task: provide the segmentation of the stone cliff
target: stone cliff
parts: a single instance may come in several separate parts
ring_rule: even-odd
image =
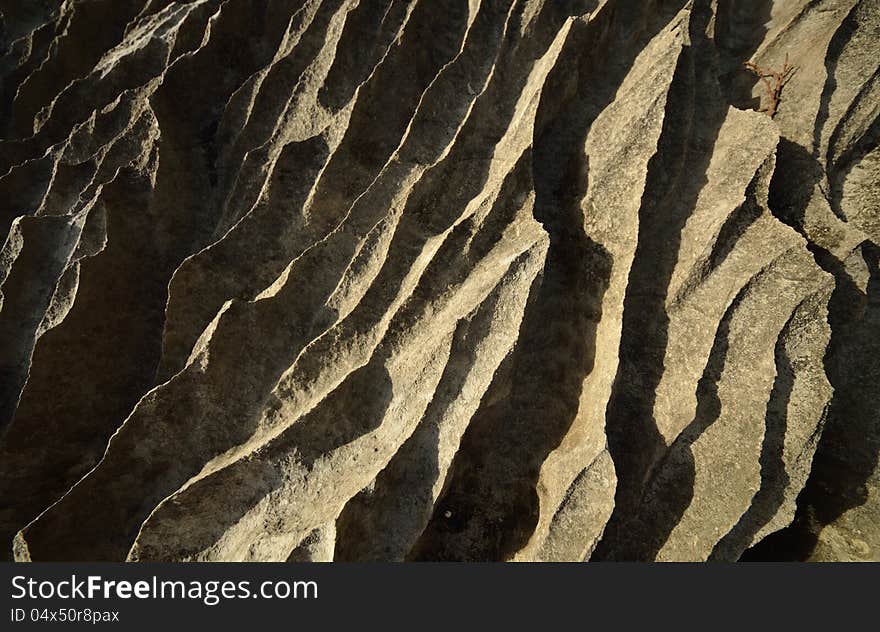
[[[880,1],[857,0],[0,0],[3,54],[0,63],[0,533],[4,560],[880,560]]]

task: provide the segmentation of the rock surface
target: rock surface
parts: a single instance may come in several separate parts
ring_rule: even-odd
[[[880,560],[880,1],[853,0],[0,0],[0,235],[0,534],[4,560],[555,560]]]

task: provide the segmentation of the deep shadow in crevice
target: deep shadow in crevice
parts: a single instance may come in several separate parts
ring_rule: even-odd
[[[156,364],[165,295],[163,269],[159,266],[144,266],[144,262],[157,260],[155,241],[150,237],[153,218],[149,210],[150,192],[147,177],[126,168],[103,191],[101,202],[108,210],[108,244],[103,251],[80,262],[77,297],[64,321],[41,336],[35,347],[27,381],[0,449],[0,539],[4,544],[1,559],[12,554],[9,545],[15,533],[55,501],[98,462],[109,439],[127,413],[151,385]]]
[[[317,461],[376,430],[389,413],[394,393],[394,385],[381,357],[377,356],[374,360],[350,374],[335,391],[278,437],[260,449],[211,474],[191,483],[158,506],[142,525],[134,551],[139,561],[173,561],[196,555],[215,546],[232,532],[239,538],[256,541],[260,535],[259,528],[235,531],[237,525],[247,524],[246,515],[261,512],[260,503],[283,490],[291,495],[291,470],[312,471]],[[287,513],[296,515],[301,509],[292,509]],[[356,399],[360,407],[351,407]]]
[[[627,1],[604,7],[587,22],[576,21],[544,89],[535,127],[534,155],[535,215],[551,239],[542,282],[529,299],[514,356],[509,398],[482,406],[468,427],[431,521],[409,557],[416,560],[506,560],[525,545],[538,522],[539,506],[536,488],[540,469],[550,452],[560,444],[577,413],[584,379],[593,370],[596,331],[613,263],[609,251],[585,235],[580,204],[587,189],[589,170],[588,157],[584,155],[584,141],[594,120],[612,101],[641,49],[679,12],[684,2],[658,3],[646,10],[643,3]]]
[[[790,481],[783,460],[788,419],[788,407],[794,384],[794,370],[785,347],[796,309],[778,336],[774,351],[776,368],[776,376],[767,405],[765,417],[765,432],[759,459],[761,474],[760,486],[748,509],[729,532],[717,543],[708,561],[735,561],[752,540],[757,532],[773,518],[785,500],[785,490]]]
[[[856,139],[851,140],[849,146],[835,159],[832,153],[838,140],[840,133],[850,127],[848,117],[839,125],[832,137],[826,164],[829,184],[828,200],[832,210],[837,217],[845,221],[849,220],[843,210],[844,187],[853,168],[859,164],[865,156],[874,151],[880,143],[880,116],[876,116],[873,121],[861,135]],[[870,92],[870,86],[866,85],[853,102],[858,103],[866,93]],[[880,68],[874,72],[874,81],[880,81]],[[848,115],[859,109],[852,106]]]
[[[437,502],[433,517],[409,558],[444,560],[505,560],[524,545],[537,522],[538,502],[535,487],[542,463],[561,440],[576,415],[582,383],[593,364],[596,327],[601,317],[600,307],[611,266],[609,253],[583,235],[580,239],[568,235],[549,252],[542,283],[527,307],[513,361],[512,391],[509,398],[479,409],[463,438],[443,494]]]
[[[813,249],[817,262],[835,277],[836,286],[829,303],[829,322],[832,334],[825,358],[825,370],[834,392],[807,484],[798,497],[796,515],[790,526],[767,537],[743,554],[741,561],[800,561],[810,559],[816,549],[821,530],[851,509],[863,505],[867,499],[867,482],[877,468],[880,451],[880,269],[880,247],[870,242],[864,242],[859,250],[870,273],[866,293],[862,291],[847,271],[845,265],[829,253],[818,248]]]
[[[754,223],[762,216],[764,209],[755,199],[755,193],[754,189],[760,177],[760,170],[747,191],[746,200],[722,224],[708,260],[708,268],[715,271],[734,250],[739,240]]]
[[[812,243],[808,245],[818,265],[834,276],[835,286],[828,307],[831,338],[824,358],[825,372],[834,389],[819,443],[807,484],[798,497],[796,514],[791,525],[768,536],[744,552],[740,561],[793,561],[809,559],[817,547],[819,532],[849,509],[865,503],[865,484],[876,466],[879,451],[880,415],[877,406],[880,371],[877,366],[880,351],[877,347],[880,332],[872,320],[878,316],[867,307],[878,303],[876,245],[865,241],[860,250],[871,271],[866,294],[861,290],[847,271],[844,263],[827,251]],[[825,172],[815,153],[786,138],[781,138],[777,150],[777,164],[770,185],[768,204],[773,215],[805,236],[806,210]],[[829,70],[829,82],[833,80],[831,68],[844,44],[838,40],[847,34],[842,26],[832,43],[826,63]],[[827,103],[831,94],[823,94],[819,117],[827,117]],[[813,141],[817,143],[822,121],[817,119]],[[835,210],[833,189],[827,203]]]
[[[446,417],[473,395],[473,375],[487,361],[480,355],[485,336],[495,336],[489,323],[497,318],[496,310],[505,282],[501,281],[470,317],[459,321],[454,334],[450,356],[434,395],[418,426],[367,490],[363,490],[345,506],[338,518],[334,560],[338,561],[401,560],[409,553],[431,516],[435,499],[434,486],[445,478],[448,462],[440,466],[440,452],[450,453],[452,428],[462,423]],[[411,305],[398,312],[399,322],[420,322],[426,308],[440,289],[458,286],[503,238],[505,231],[515,220],[532,189],[532,151],[525,151],[507,175],[488,215],[478,221],[472,216],[457,226],[447,238],[427,269],[411,298]],[[493,375],[490,394],[508,372],[492,366],[480,369]],[[511,266],[505,276],[515,276],[523,263],[532,256],[530,249],[523,252]],[[541,282],[533,280],[529,285],[529,295]],[[509,349],[504,361],[509,367],[511,354]],[[441,439],[441,426],[446,426]]]
[[[704,34],[712,15],[706,2],[698,2],[694,8],[690,26],[692,46],[682,52],[667,99],[666,113],[657,152],[649,163],[646,185],[639,214],[639,238],[628,281],[619,354],[620,362],[606,413],[606,432],[618,479],[614,510],[592,560],[639,560],[651,555],[641,532],[654,518],[642,515],[642,498],[652,471],[663,455],[666,445],[654,417],[656,390],[663,374],[669,322],[666,306],[668,290],[678,258],[682,229],[692,213],[704,184],[717,136],[728,112],[728,105],[720,96],[715,78],[712,45]],[[692,476],[671,483],[688,499],[692,493],[687,482]],[[657,523],[657,532],[672,530]],[[678,512],[670,507],[671,515]]]
[[[729,345],[729,333],[730,321],[749,286],[745,286],[728,308],[717,329],[714,342],[702,376],[697,385],[697,405],[694,418],[678,436],[657,465],[649,472],[642,496],[638,500],[636,512],[628,524],[625,538],[617,537],[621,547],[613,551],[613,559],[628,560],[654,560],[693,500],[696,471],[694,458],[691,447],[710,426],[719,418],[721,411],[721,402],[718,396],[718,387],[726,362]]]
[[[826,78],[820,98],[819,110],[814,124],[812,153],[815,158],[819,158],[822,130],[829,116],[830,101],[837,87],[836,72],[838,62],[843,51],[850,41],[857,28],[857,20],[854,18],[859,5],[855,5],[838,28],[831,40],[828,47],[825,60]]]
[[[769,186],[768,201],[769,210],[778,219],[803,235],[806,210],[813,195],[817,184],[823,178],[823,168],[817,159],[804,147],[784,137],[780,137],[776,153],[776,166]]]
[[[766,0],[719,0],[716,12],[714,39],[718,55],[718,79],[723,93],[730,104],[741,109],[757,109],[761,106],[760,98],[752,97],[754,87],[758,79],[753,73],[744,68],[743,63],[749,60],[762,43],[767,32],[766,24],[770,21],[773,2]]]

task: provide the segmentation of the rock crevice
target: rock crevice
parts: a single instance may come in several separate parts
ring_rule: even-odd
[[[880,320],[880,5],[872,0],[40,0],[0,3],[0,546],[3,559],[140,561],[593,560],[880,560]],[[780,68],[793,66],[773,105],[755,68]]]

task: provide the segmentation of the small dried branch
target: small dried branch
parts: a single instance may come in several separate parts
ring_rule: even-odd
[[[757,76],[764,83],[768,98],[768,105],[758,110],[765,113],[771,118],[774,118],[778,110],[782,92],[784,87],[795,73],[797,69],[789,63],[789,57],[787,53],[782,69],[778,71],[772,69],[759,66],[753,62],[747,62],[744,64],[745,68]]]

